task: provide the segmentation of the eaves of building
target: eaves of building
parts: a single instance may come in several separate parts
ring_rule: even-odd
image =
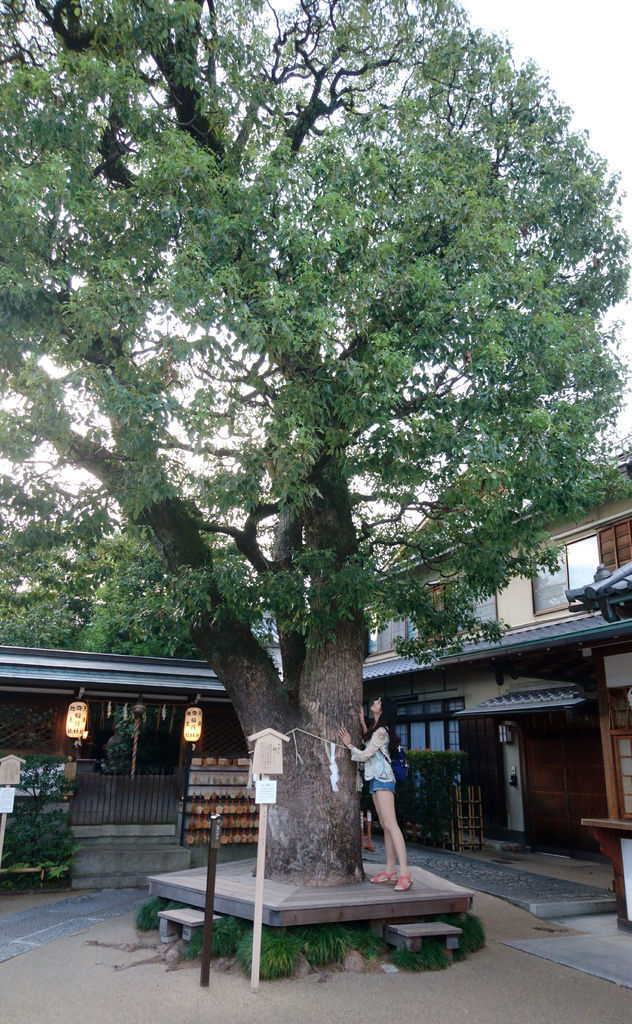
[[[566,650],[578,650],[632,639],[632,620],[621,620],[614,623],[606,621],[600,614],[569,617],[561,620],[514,630],[508,630],[498,643],[482,642],[464,644],[460,651],[448,655],[431,658],[424,664],[413,659],[396,657],[373,662],[365,662],[363,676],[365,681],[402,675],[417,672],[423,672],[460,665],[469,665],[482,667],[486,664],[493,665],[526,655],[541,656],[554,651],[561,653]]]
[[[0,647],[0,691],[27,690],[31,692],[68,694],[83,689],[89,696],[106,698],[127,695],[155,696],[163,700],[190,700],[200,694],[202,699],[228,700],[224,688],[208,665],[203,661],[162,658],[137,658],[129,656],[8,647]]]

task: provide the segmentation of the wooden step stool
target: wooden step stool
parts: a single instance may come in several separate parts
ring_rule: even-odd
[[[411,922],[399,924],[386,925],[383,930],[383,938],[387,943],[396,947],[406,947],[415,953],[421,950],[424,938],[438,938],[443,940],[444,947],[448,950],[458,949],[459,937],[463,930],[455,926],[441,922]]]
[[[173,942],[180,936],[186,941],[190,941],[195,931],[203,926],[205,915],[203,911],[191,907],[163,910],[157,914],[160,920],[159,931],[161,941],[165,943]],[[220,920],[221,915],[213,914],[213,922]]]

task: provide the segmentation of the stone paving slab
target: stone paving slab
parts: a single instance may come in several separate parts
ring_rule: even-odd
[[[549,937],[518,941],[506,941],[504,944],[537,957],[545,959],[632,989],[632,937],[617,930],[616,921],[612,921],[613,915],[607,915],[611,919],[608,933],[601,927],[597,933],[578,935],[567,935],[563,937]],[[570,927],[575,927],[575,919],[566,919],[563,923]]]
[[[411,843],[406,845],[408,862],[456,883],[506,900],[541,917],[548,917],[574,913],[571,907],[575,903],[578,913],[590,912],[589,907],[593,903],[597,912],[604,912],[611,903],[611,910],[615,909],[614,895],[606,889],[570,880],[532,872],[452,852],[422,847]],[[382,838],[374,838],[375,852],[364,851],[364,859],[384,864],[384,847]]]
[[[144,888],[108,889],[65,898],[37,907],[4,915],[0,919],[0,963],[55,940],[86,929],[107,919],[128,913],[148,898],[148,890]]]

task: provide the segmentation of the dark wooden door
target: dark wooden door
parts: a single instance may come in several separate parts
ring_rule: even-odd
[[[598,730],[582,729],[578,731],[560,730],[525,735],[526,781],[526,808],[531,846],[536,849],[571,853],[598,852],[598,846],[588,828],[581,825],[581,819],[587,817],[608,817],[601,740]]]
[[[467,783],[481,787],[483,815],[483,820],[486,827],[506,827],[507,819],[502,768],[502,759],[500,746],[497,741],[497,724],[491,716],[472,719],[464,718],[459,720],[460,748],[468,754]]]

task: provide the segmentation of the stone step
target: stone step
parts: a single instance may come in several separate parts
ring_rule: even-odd
[[[171,823],[162,825],[92,825],[76,826],[72,827],[73,834],[82,847],[97,846],[108,844],[140,845],[144,846],[178,844],[179,836],[175,825]]]
[[[147,875],[144,871],[139,873],[129,872],[117,872],[110,874],[97,874],[71,878],[71,889],[76,891],[136,888],[147,888]]]
[[[410,922],[408,923],[385,925],[383,932],[383,938],[387,943],[396,947],[406,947],[414,952],[420,951],[424,938],[438,938],[442,940],[446,949],[454,949],[458,948],[459,937],[462,932],[461,928],[442,922]]]
[[[190,866],[190,850],[174,845],[152,845],[148,846],[115,844],[109,843],[84,847],[79,851],[73,863],[72,872],[72,888],[112,887],[118,888],[147,884],[147,875],[183,870]]]
[[[161,911],[157,914],[160,919],[159,930],[161,941],[167,943],[174,941],[181,935],[183,941],[190,941],[195,931],[204,925],[205,913],[197,908],[185,907]],[[213,922],[220,920],[221,915],[213,914]]]

